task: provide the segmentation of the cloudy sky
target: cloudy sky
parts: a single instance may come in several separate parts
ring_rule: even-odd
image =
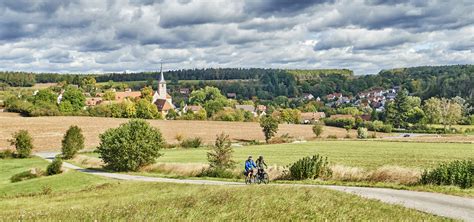
[[[229,67],[298,68],[304,69],[321,68],[349,68],[360,74],[376,73],[381,69],[410,66],[457,64],[474,64],[474,0],[444,0],[440,1],[418,0],[205,0],[34,0],[1,0],[0,5],[0,70],[16,70],[40,72],[113,72],[155,70],[159,69],[159,62],[163,59],[165,69]]]

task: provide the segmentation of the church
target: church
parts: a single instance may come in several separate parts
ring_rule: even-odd
[[[165,81],[162,67],[162,63],[161,66],[161,70],[160,79],[158,83],[158,88],[156,92],[154,93],[152,103],[156,105],[158,109],[158,110],[162,115],[166,115],[171,109],[175,109],[175,107],[172,102],[172,98],[167,92],[166,81]]]

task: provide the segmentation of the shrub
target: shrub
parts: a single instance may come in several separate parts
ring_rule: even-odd
[[[463,161],[456,160],[449,163],[442,164],[435,168],[431,170],[425,170],[422,174],[420,181],[421,184],[451,185],[456,185],[462,188],[471,188],[474,180],[474,164],[471,160],[467,160]]]
[[[362,139],[367,139],[368,137],[368,132],[367,128],[361,127],[360,126],[357,130],[357,138]]]
[[[280,136],[276,137],[275,137],[268,141],[269,144],[276,144],[287,143],[294,142],[295,140],[295,138],[287,133],[284,134]]]
[[[202,177],[208,177],[225,178],[234,178],[234,174],[230,171],[225,169],[215,168],[210,168],[206,169],[203,169],[201,173],[197,176]]]
[[[332,173],[328,165],[327,157],[323,157],[319,155],[315,155],[311,157],[308,156],[301,159],[294,163],[289,167],[289,171],[291,178],[299,180],[304,179],[315,179],[324,176],[330,176]]]
[[[184,148],[197,148],[201,146],[202,144],[202,139],[199,137],[194,137],[196,138],[191,138],[185,139],[181,142],[180,146]]]
[[[11,145],[14,145],[16,149],[17,154],[16,157],[20,158],[24,158],[29,157],[33,148],[32,141],[32,139],[27,130],[20,130],[14,134],[12,139],[10,141]]]
[[[231,142],[228,135],[222,133],[219,135],[217,135],[216,139],[215,144],[210,152],[207,153],[207,157],[210,167],[210,169],[215,169],[222,170],[231,169],[235,164],[235,163],[232,159],[232,155],[234,151],[231,146]]]
[[[61,158],[57,157],[47,166],[47,175],[54,175],[62,173],[61,166],[62,168],[62,162]]]
[[[328,118],[324,120],[325,125],[337,127],[344,128],[352,128],[354,125],[355,127],[355,120],[354,118],[350,118],[332,119]]]
[[[78,151],[84,148],[84,137],[82,134],[82,130],[77,126],[71,126],[67,131],[62,141],[62,155],[64,159],[70,159],[74,157]]]
[[[105,163],[107,168],[117,171],[135,171],[144,166],[154,163],[156,159],[160,156],[159,150],[163,147],[164,141],[158,128],[153,127],[147,122],[143,120],[130,120],[129,122],[121,125],[117,128],[108,130],[99,136],[101,141],[97,151]]]
[[[327,138],[330,139],[337,139],[338,138],[337,135],[328,135]]]
[[[319,124],[315,124],[312,128],[313,132],[316,136],[316,137],[320,137],[321,133],[322,135],[323,129],[323,125],[318,123]]]
[[[274,118],[271,116],[265,116],[260,119],[260,125],[264,134],[265,138],[265,141],[268,143],[271,138],[277,133],[278,129],[278,121]]]
[[[44,173],[41,169],[37,169],[35,168],[27,171],[21,172],[12,176],[9,180],[13,183],[35,178],[41,177]]]
[[[8,149],[7,150],[1,151],[0,152],[0,159],[3,159],[10,158],[14,157],[14,154],[12,150]]]

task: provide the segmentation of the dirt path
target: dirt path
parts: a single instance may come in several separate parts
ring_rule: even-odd
[[[474,221],[474,199],[465,197],[460,197],[436,193],[401,190],[382,188],[357,187],[343,186],[321,185],[291,184],[271,184],[274,186],[289,186],[312,187],[318,187],[340,191],[357,195],[366,198],[379,200],[386,203],[395,204],[440,216],[469,221]],[[180,183],[206,185],[214,185],[241,186],[246,184],[239,182],[213,181],[209,180],[176,179],[152,177],[113,173],[86,169],[67,163],[63,163],[63,167],[76,170],[82,172],[105,177],[122,180],[153,182]],[[37,153],[36,155],[45,159],[51,161],[57,153]]]

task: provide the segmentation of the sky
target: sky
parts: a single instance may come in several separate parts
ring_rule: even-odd
[[[474,64],[474,0],[445,0],[441,1],[417,0],[207,0],[1,0],[0,5],[0,70],[41,72],[86,73],[152,71],[159,70],[160,62],[164,63],[164,70],[203,68],[251,68],[317,69],[324,68],[351,68],[357,74],[369,74],[376,73],[383,69],[429,65]]]

